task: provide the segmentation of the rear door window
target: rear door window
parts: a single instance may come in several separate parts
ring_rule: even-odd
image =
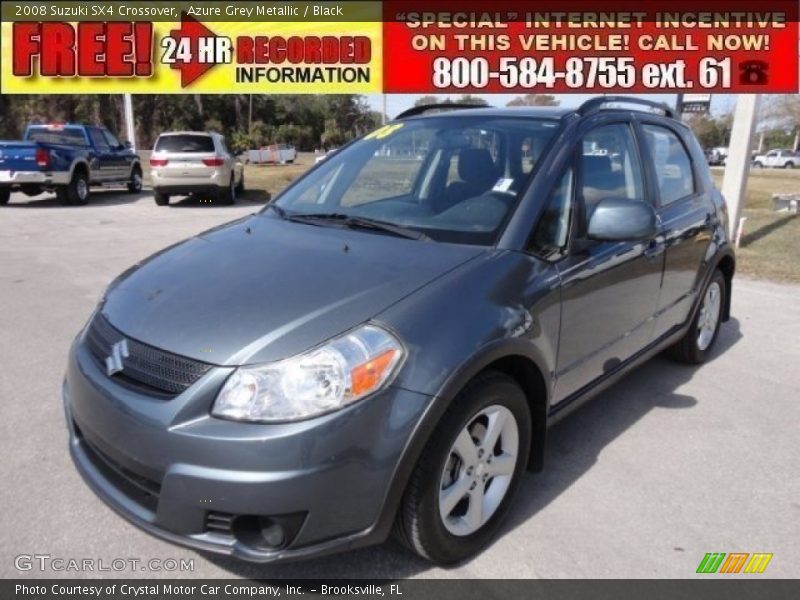
[[[33,128],[28,130],[27,141],[76,146],[86,146],[86,140],[85,135],[82,129],[74,127],[70,127],[61,129],[53,128]]]
[[[695,185],[691,159],[684,145],[675,132],[665,127],[653,125],[643,125],[645,137],[653,162],[662,206],[691,195],[695,192]]]
[[[158,152],[193,153],[214,153],[214,144],[211,136],[201,135],[170,135],[160,137],[157,142],[154,150]]]

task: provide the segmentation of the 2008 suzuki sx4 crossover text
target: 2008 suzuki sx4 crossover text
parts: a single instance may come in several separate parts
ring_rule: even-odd
[[[124,517],[156,536],[183,545],[262,562],[300,558],[384,541],[392,533],[417,553],[442,565],[460,561],[484,548],[501,525],[525,470],[541,470],[547,427],[637,365],[665,349],[686,363],[701,363],[709,356],[722,321],[728,320],[734,257],[727,235],[727,212],[696,139],[665,107],[640,100],[608,97],[591,100],[576,110],[474,108],[433,112],[415,108],[321,161],[258,213],[208,231],[150,257],[116,278],[72,347],[63,389],[73,462],[95,492]]]

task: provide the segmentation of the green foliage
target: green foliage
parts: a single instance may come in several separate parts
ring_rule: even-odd
[[[215,118],[210,118],[205,121],[204,126],[204,130],[210,132],[223,133],[224,129],[222,122]]]
[[[512,107],[517,106],[560,106],[560,101],[555,96],[548,94],[527,94],[522,96],[518,96],[508,102],[506,106]]]
[[[732,124],[732,115],[728,114],[719,117],[715,117],[707,114],[693,114],[687,118],[686,122],[691,127],[702,147],[706,149],[718,147],[726,147],[729,143]]]
[[[229,150],[236,155],[241,154],[252,148],[257,147],[252,141],[250,136],[245,131],[237,130],[232,133],[227,139]]]
[[[294,144],[299,150],[311,150],[325,143],[338,145],[375,128],[380,121],[380,115],[371,110],[362,95],[243,95],[239,94],[211,95],[135,95],[133,99],[138,147],[149,148],[161,132],[173,130],[214,130],[226,135],[232,148],[235,135],[238,145],[252,148],[278,142]],[[20,138],[28,122],[78,122],[104,125],[120,137],[124,137],[123,95],[86,95],[4,95],[0,97],[0,139]],[[252,128],[248,120],[252,103]]]

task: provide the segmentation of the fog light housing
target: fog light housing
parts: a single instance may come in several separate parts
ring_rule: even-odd
[[[269,519],[262,518],[260,520],[261,530],[261,535],[266,545],[272,548],[278,548],[284,545],[286,539],[286,535],[283,528],[280,524],[274,522]]]
[[[275,552],[290,545],[299,531],[306,517],[307,512],[284,515],[273,515],[269,516],[257,515],[238,515],[233,522],[232,533],[239,542],[259,552]]]

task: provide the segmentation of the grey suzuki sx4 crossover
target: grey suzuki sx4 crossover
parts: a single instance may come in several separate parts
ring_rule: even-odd
[[[547,427],[635,367],[665,349],[678,360],[695,365],[709,358],[721,323],[728,319],[734,266],[724,201],[712,182],[702,150],[690,132],[665,106],[631,98],[593,98],[579,108],[412,110],[322,160],[260,212],[193,237],[140,262],[113,281],[71,349],[63,391],[73,462],[92,489],[121,515],[152,534],[174,543],[260,562],[296,559],[381,542],[393,535],[418,554],[441,565],[458,562],[477,553],[499,532],[524,473],[542,469]]]

